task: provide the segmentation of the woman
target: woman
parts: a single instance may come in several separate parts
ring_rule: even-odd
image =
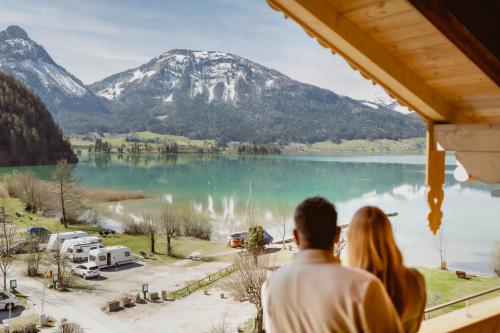
[[[424,277],[416,269],[405,267],[401,253],[395,242],[391,225],[385,213],[377,207],[367,206],[357,210],[349,227],[348,238],[348,254],[349,264],[354,267],[366,270],[377,276],[383,283],[401,319],[405,332],[417,332],[420,326],[426,302],[426,293]]]

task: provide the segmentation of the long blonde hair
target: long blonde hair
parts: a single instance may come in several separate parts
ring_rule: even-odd
[[[407,278],[402,256],[400,251],[395,242],[391,225],[385,213],[377,207],[369,206],[365,206],[358,210],[354,216],[349,227],[348,236],[348,259],[350,266],[366,270],[377,276],[383,283],[400,317],[403,315],[410,301],[409,296],[406,290]]]

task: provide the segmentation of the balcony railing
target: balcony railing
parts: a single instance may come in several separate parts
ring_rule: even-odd
[[[466,309],[466,313],[468,313],[468,309],[470,304],[470,301],[478,298],[484,296],[495,293],[500,291],[500,286],[494,288],[480,292],[451,301],[445,303],[430,307],[425,309],[424,314],[424,320],[432,318],[432,314],[438,311],[443,310],[452,306],[465,302]]]

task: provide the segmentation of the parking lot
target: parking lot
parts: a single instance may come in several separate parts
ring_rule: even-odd
[[[57,292],[46,289],[44,312],[59,320],[64,318],[78,323],[88,332],[163,332],[167,329],[174,332],[204,332],[224,320],[233,329],[253,316],[255,311],[253,305],[235,301],[226,296],[223,300],[220,296],[221,291],[216,288],[210,290],[209,296],[199,291],[180,300],[165,302],[139,304],[115,313],[105,313],[102,309],[107,302],[121,297],[126,293],[137,293],[141,289],[141,285],[147,283],[150,291],[175,290],[194,280],[200,279],[229,265],[229,262],[195,262],[186,259],[178,261],[173,264],[135,263],[114,268],[102,270],[101,277],[87,280],[88,288],[66,292]],[[36,313],[40,313],[43,285],[42,280],[25,277],[23,273],[24,263],[18,263],[11,277],[18,280],[19,291],[31,298],[25,308],[18,308],[16,314],[26,315],[33,312],[33,302]]]

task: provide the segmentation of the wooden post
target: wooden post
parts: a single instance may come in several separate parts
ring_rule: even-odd
[[[441,208],[442,202],[444,197],[444,193],[442,188],[445,178],[445,151],[439,151],[437,145],[434,134],[434,127],[433,123],[428,123],[427,130],[427,153],[426,176],[426,182],[428,186],[427,201],[429,206],[428,219],[428,224],[431,231],[435,234],[440,227],[443,215]]]

